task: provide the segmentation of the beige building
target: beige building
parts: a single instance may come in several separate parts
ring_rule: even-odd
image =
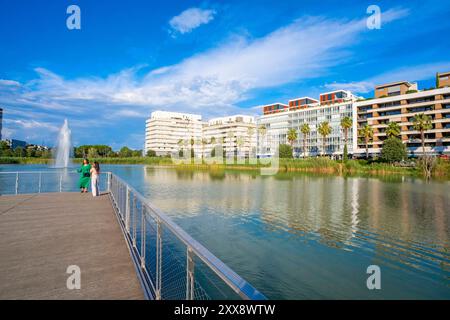
[[[145,145],[144,151],[146,155],[148,150],[154,150],[158,156],[168,155],[177,152],[182,148],[186,150],[191,147],[190,142],[192,138],[196,142],[200,141],[202,137],[202,130],[203,124],[201,115],[161,111],[154,111],[146,122]],[[194,143],[194,151],[197,153],[201,152],[201,147],[198,143]]]
[[[205,155],[209,156],[213,148],[217,145],[221,145],[227,154],[233,154],[238,152],[243,156],[248,156],[256,146],[256,123],[254,117],[242,115],[235,115],[231,116],[216,118],[209,120],[207,124],[203,128],[203,135],[204,141],[203,150]]]
[[[413,117],[419,114],[425,114],[431,116],[433,128],[425,132],[426,153],[437,154],[450,153],[450,73],[437,73],[437,79],[438,88],[427,90],[419,90],[417,84],[404,81],[376,86],[375,91],[375,98],[356,102],[357,118],[357,128],[361,129],[368,124],[373,128],[374,136],[369,145],[369,154],[380,154],[383,142],[387,137],[385,132],[389,122],[397,122],[401,128],[401,138],[411,155],[418,155],[422,153],[420,133],[413,128]],[[362,136],[358,136],[358,153],[365,153],[365,144]]]

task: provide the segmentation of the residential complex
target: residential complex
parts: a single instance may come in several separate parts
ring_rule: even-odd
[[[256,126],[254,117],[242,115],[237,115],[212,119],[207,122],[203,122],[201,115],[179,113],[160,111],[154,111],[146,122],[145,153],[149,150],[154,150],[158,156],[170,154],[191,148],[191,143],[193,142],[194,153],[199,157],[203,154],[210,155],[213,148],[218,145],[221,145],[227,153],[239,152],[244,155],[248,155],[252,149],[256,147]]]
[[[157,111],[152,113],[151,118],[147,120],[145,151],[154,150],[159,155],[165,155],[186,148],[190,148],[190,141],[194,142],[195,155],[210,154],[215,145],[222,145],[228,154],[238,152],[248,155],[255,149],[260,157],[272,157],[280,144],[292,144],[295,157],[326,155],[341,157],[346,144],[349,155],[360,156],[365,155],[366,149],[364,138],[358,132],[368,124],[373,130],[373,136],[368,145],[368,151],[371,156],[379,155],[384,141],[387,137],[386,130],[389,122],[397,122],[402,132],[400,136],[410,155],[422,155],[420,132],[414,129],[414,117],[419,114],[429,115],[433,128],[425,132],[425,152],[432,154],[450,154],[450,72],[436,73],[436,88],[419,90],[417,83],[402,81],[375,86],[374,98],[360,98],[345,89],[320,94],[319,99],[304,97],[293,99],[286,104],[279,102],[266,105],[262,107],[263,114],[255,120],[252,116],[237,115],[212,119],[203,123],[200,115],[187,114]],[[340,122],[347,117],[351,118],[352,124],[347,131],[347,142]],[[319,126],[326,121],[331,129],[328,135],[322,136],[319,131]],[[293,128],[297,134],[296,141],[288,141],[288,131]],[[301,127],[308,124],[309,132],[303,135]]]
[[[144,151],[146,155],[148,150],[154,150],[159,157],[177,152],[182,148],[190,148],[190,144],[191,140],[195,142],[201,140],[202,136],[202,130],[203,124],[201,115],[160,111],[154,111],[146,122],[145,146]],[[201,152],[201,147],[198,143],[194,143],[194,149],[195,153]]]
[[[401,128],[401,138],[411,155],[422,155],[420,132],[414,129],[413,118],[420,113],[431,117],[432,129],[425,132],[426,153],[437,154],[450,153],[450,72],[438,74],[436,81],[438,88],[419,91],[417,84],[404,81],[375,86],[375,98],[356,102],[357,116],[357,129],[363,128],[366,124],[373,128],[373,138],[369,145],[369,153],[373,155],[380,154],[383,142],[387,137],[385,132],[389,122],[396,122]],[[359,135],[357,153],[365,153],[365,144],[362,136]]]
[[[279,103],[263,106],[263,115],[257,119],[257,124],[259,132],[258,139],[258,154],[262,157],[269,157],[274,155],[275,151],[279,144],[285,144],[289,143],[287,136],[289,130],[294,129],[297,133],[297,140],[293,142],[294,156],[312,156],[323,154],[342,155],[344,148],[344,134],[341,125],[341,120],[346,117],[352,118],[353,126],[348,131],[348,139],[347,144],[349,153],[353,153],[356,147],[356,110],[354,105],[356,98],[351,92],[343,90],[336,91],[324,93],[320,95],[320,101],[309,97],[304,97],[290,100],[288,105]],[[323,122],[328,122],[331,128],[331,132],[328,136],[322,137],[318,131],[318,127]],[[311,132],[303,136],[301,132],[301,128],[304,123],[308,124]],[[303,151],[304,139],[306,139],[306,150]],[[325,141],[325,150],[322,149]]]
[[[203,131],[203,137],[206,143],[204,150],[206,155],[210,155],[213,148],[218,144],[222,145],[224,151],[228,154],[233,154],[238,152],[245,157],[251,154],[252,150],[256,150],[256,125],[255,118],[251,116],[239,115],[210,119],[207,125],[204,126]]]

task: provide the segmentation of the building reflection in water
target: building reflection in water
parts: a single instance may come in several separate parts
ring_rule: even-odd
[[[321,243],[327,247],[351,252],[357,250],[359,255],[370,257],[373,261],[394,267],[399,266],[435,273],[438,266],[447,278],[449,274],[449,243],[450,197],[448,183],[429,183],[408,178],[378,179],[374,178],[322,176],[295,174],[279,174],[275,176],[260,176],[256,173],[215,171],[198,171],[144,168],[144,177],[149,189],[149,196],[154,204],[178,220],[188,219],[198,216],[204,219],[214,217],[215,221],[232,221],[235,228],[254,229],[261,226],[260,232],[268,239],[278,234],[302,241]],[[226,237],[225,232],[236,232],[225,229],[224,224],[208,226],[215,238]],[[204,239],[209,239],[207,235],[200,235]],[[245,241],[253,241],[249,236]],[[255,262],[254,268],[260,268]]]

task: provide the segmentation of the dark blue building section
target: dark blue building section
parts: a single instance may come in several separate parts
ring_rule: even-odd
[[[27,144],[27,142],[20,140],[12,139],[11,142],[11,149],[15,150],[15,149],[19,147],[26,148]]]

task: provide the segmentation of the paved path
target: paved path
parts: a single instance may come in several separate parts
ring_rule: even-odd
[[[90,194],[68,193],[52,193],[11,196],[0,196],[0,299],[144,299],[143,293],[122,233],[114,214],[108,194],[95,198]],[[69,265],[78,265],[81,270],[81,290],[68,290],[66,284],[69,275],[66,271]]]

